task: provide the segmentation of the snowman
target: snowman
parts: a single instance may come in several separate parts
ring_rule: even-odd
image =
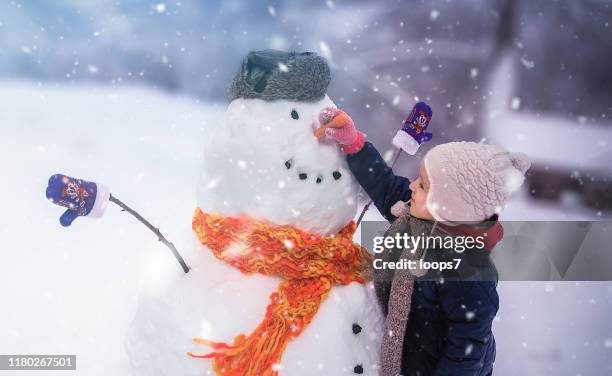
[[[207,130],[202,169],[197,189],[197,206],[189,235],[194,247],[186,255],[192,270],[187,274],[176,274],[161,286],[152,284],[141,293],[138,309],[126,337],[126,346],[133,375],[349,375],[354,374],[377,375],[383,321],[370,280],[371,260],[367,251],[352,242],[357,204],[358,185],[350,173],[343,154],[335,144],[314,136],[314,131],[321,127],[320,116],[326,108],[336,107],[326,93],[330,80],[330,70],[325,60],[313,53],[290,53],[268,50],[248,53],[229,89],[229,104],[224,119]]]

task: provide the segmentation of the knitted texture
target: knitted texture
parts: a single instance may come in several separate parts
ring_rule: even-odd
[[[364,133],[360,132],[358,132],[356,140],[352,143],[341,147],[341,150],[347,154],[353,154],[359,152],[363,147],[365,143],[366,137]]]
[[[383,306],[383,311],[386,315],[385,324],[385,329],[381,346],[381,370],[380,375],[396,376],[400,375],[404,340],[410,310],[415,276],[407,269],[399,269],[394,271],[384,270],[375,270],[375,287],[378,299]],[[435,230],[433,222],[419,219],[406,214],[394,221],[384,235],[386,237],[393,237],[397,234],[402,234],[406,233],[419,235],[423,234],[444,236],[449,235],[439,229]],[[398,261],[397,255],[399,252],[399,259],[410,260],[419,260],[427,250],[420,248],[413,251],[408,249],[390,249],[376,254],[376,258],[383,258],[383,261]]]
[[[434,147],[425,156],[424,163],[429,179],[430,185],[427,201],[427,208],[436,220],[450,222],[479,222],[499,212],[512,193],[520,187],[524,180],[524,175],[530,165],[528,157],[522,153],[511,153],[498,146],[481,144],[472,142],[452,142]]]
[[[377,297],[385,316],[385,328],[381,348],[381,366],[380,375],[389,376],[398,376],[401,372],[403,356],[407,350],[404,346],[405,342],[405,335],[413,335],[406,332],[410,312],[415,279],[425,274],[428,270],[400,269],[374,269],[374,284]],[[383,236],[393,238],[398,234],[402,235],[419,236],[424,235],[436,237],[459,236],[484,236],[489,239],[486,250],[491,250],[503,236],[503,229],[500,223],[483,222],[470,226],[453,226],[447,227],[440,223],[417,218],[404,211],[391,225]],[[395,262],[399,260],[414,260],[425,259],[428,249],[422,247],[420,242],[416,249],[388,248],[379,253],[375,254],[375,258],[385,262]],[[434,301],[430,304],[440,304]]]
[[[319,121],[322,126],[325,126],[340,118],[343,119],[339,127],[334,127],[330,126],[325,128],[325,135],[336,141],[344,152],[348,154],[352,154],[358,152],[363,146],[365,142],[365,134],[357,130],[352,119],[343,111],[337,108],[325,108],[319,115]]]
[[[217,258],[237,268],[245,274],[258,273],[283,278],[276,292],[271,294],[264,319],[250,335],[238,334],[231,345],[199,338],[193,339],[196,343],[210,346],[215,352],[202,355],[187,354],[193,357],[213,359],[215,372],[219,375],[242,376],[277,375],[282,354],[289,341],[299,336],[312,319],[334,284],[364,283],[372,279],[372,257],[367,251],[351,241],[356,228],[354,221],[350,223],[337,234],[331,237],[318,236],[290,226],[275,226],[253,219],[204,213],[198,207],[193,218],[192,227],[201,243],[209,248]]]
[[[331,74],[328,64],[325,59],[312,52],[297,53],[274,50],[264,50],[260,51],[251,51],[243,61],[239,71],[235,76],[228,91],[228,98],[230,102],[237,98],[257,98],[267,101],[282,99],[298,101],[315,101],[324,97],[331,80]]]

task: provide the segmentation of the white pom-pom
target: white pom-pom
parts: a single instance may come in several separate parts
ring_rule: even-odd
[[[510,194],[514,192],[522,185],[524,181],[524,177],[523,173],[517,169],[513,168],[508,168],[505,172],[503,176],[504,191],[508,194]]]
[[[517,169],[523,174],[525,174],[528,169],[530,168],[531,164],[529,157],[525,153],[519,152],[515,152],[517,153],[511,153],[510,157],[512,165]]]

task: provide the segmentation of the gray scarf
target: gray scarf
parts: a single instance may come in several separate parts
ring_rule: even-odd
[[[383,310],[386,314],[385,329],[382,342],[381,355],[381,366],[380,375],[387,376],[400,376],[404,337],[409,316],[415,273],[406,269],[389,270],[385,269],[380,270],[374,269],[376,293]],[[419,219],[406,214],[394,221],[386,232],[384,236],[394,236],[398,233],[402,234],[407,233],[414,236],[423,235],[444,236],[449,234],[440,229],[436,222]],[[401,259],[410,260],[419,260],[427,250],[419,248],[414,252],[408,249],[387,249],[375,255],[383,261],[396,261]]]

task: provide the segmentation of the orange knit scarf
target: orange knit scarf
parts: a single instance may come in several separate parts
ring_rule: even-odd
[[[193,339],[197,343],[209,346],[216,351],[203,355],[187,354],[199,358],[214,358],[214,369],[218,375],[233,376],[244,376],[277,375],[282,354],[288,342],[299,335],[310,322],[330,290],[333,284],[364,283],[371,279],[371,255],[359,245],[352,242],[352,237],[356,227],[354,222],[349,223],[337,234],[331,237],[318,236],[291,226],[273,226],[257,220],[203,213],[198,207],[193,218],[192,227],[201,243],[209,248],[217,258],[237,268],[245,274],[258,273],[284,278],[276,291],[271,294],[264,319],[249,336],[240,334],[234,338],[233,344],[220,343],[198,338]]]

